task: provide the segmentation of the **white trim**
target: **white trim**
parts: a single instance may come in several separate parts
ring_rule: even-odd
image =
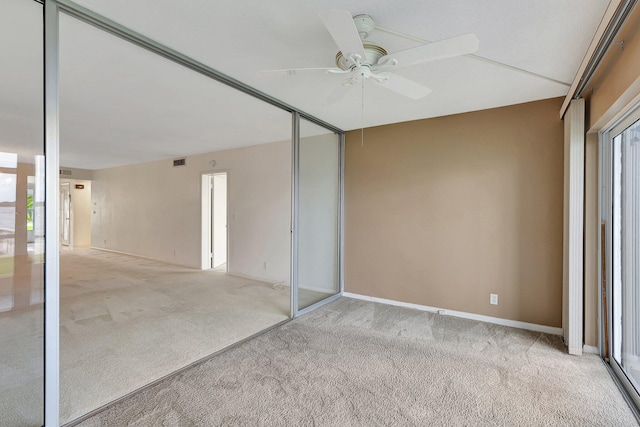
[[[200,270],[199,268],[192,265],[168,262],[168,261],[156,258],[149,257],[132,253],[122,251],[92,246],[89,249],[106,252],[129,256],[130,257],[152,261],[174,266],[192,269]],[[81,249],[86,249],[85,247]]]
[[[324,293],[330,295],[340,294],[340,290],[330,289],[314,286],[299,286],[299,289],[302,289],[306,290],[320,293]]]
[[[600,353],[600,351],[598,347],[584,344],[586,345],[583,346],[583,353],[591,354],[595,354],[599,355]]]
[[[228,221],[230,209],[229,204],[229,171],[225,169],[206,171],[201,173],[200,187],[201,197],[201,270],[209,270],[213,269],[211,266],[213,261],[210,249],[212,245],[212,231],[211,226],[212,216],[212,212],[211,208],[213,204],[211,197],[211,192],[212,188],[211,177],[222,174],[226,175],[227,179],[226,192],[227,224],[226,233],[227,233],[226,240],[227,250],[226,269],[228,273],[230,264],[229,255],[229,221]]]
[[[201,174],[200,186],[201,198],[201,229],[200,233],[201,239],[201,260],[200,264],[201,270],[207,270],[211,269],[211,253],[210,249],[211,245],[211,184],[210,180],[211,174],[205,172]]]
[[[583,319],[584,309],[583,304],[584,220],[584,173],[585,143],[585,99],[578,99],[571,101],[564,120],[564,218],[563,241],[563,317],[562,322],[564,333],[564,339],[570,354],[577,355],[582,354],[583,338]]]
[[[513,320],[494,317],[434,307],[375,297],[347,292],[341,294],[345,297],[367,301],[402,307],[446,315],[500,325],[539,332],[555,335],[562,336],[563,332],[561,328],[554,327]]]
[[[272,284],[276,285],[280,285],[290,287],[290,283],[286,281],[276,280],[278,279],[260,277],[242,274],[242,273],[227,272],[226,275],[237,278],[255,281]]]
[[[609,108],[592,126],[587,133],[594,133],[602,131],[604,129],[610,131],[613,127],[619,123],[635,109],[640,102],[640,77],[638,77]]]

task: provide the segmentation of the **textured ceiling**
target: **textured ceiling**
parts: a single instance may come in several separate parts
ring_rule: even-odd
[[[367,126],[445,115],[565,95],[609,2],[605,0],[542,0],[528,1],[410,0],[399,2],[383,0],[329,1],[280,0],[275,2],[222,0],[192,0],[178,4],[172,0],[79,0],[81,4],[290,104],[346,130]],[[258,77],[256,71],[286,68],[333,66],[337,48],[318,17],[318,11],[330,8],[346,9],[355,14],[365,13],[371,15],[379,26],[401,32],[426,41],[435,41],[465,33],[475,33],[481,42],[477,56],[543,76],[538,77],[471,57],[452,59],[415,66],[398,72],[434,90],[431,95],[418,101],[409,100],[374,85],[365,85],[364,124],[362,118],[360,90],[354,90],[336,105],[322,105],[328,93],[342,80],[341,76],[321,74],[285,77]],[[416,42],[374,30],[369,39],[378,42],[390,52],[414,46]],[[566,84],[550,81],[546,77]]]
[[[247,1],[227,0],[78,0],[77,3],[300,109],[345,130],[472,111],[565,95],[609,2],[602,0],[471,1],[467,0],[346,1],[312,0]],[[95,168],[217,150],[290,138],[290,118],[287,114],[64,15],[60,30],[61,134],[61,160],[65,166]],[[466,33],[476,33],[481,47],[475,55],[448,59],[401,69],[396,72],[434,90],[430,95],[415,102],[371,83],[352,89],[346,97],[334,105],[324,105],[326,97],[345,77],[321,73],[290,76],[258,76],[257,71],[272,69],[333,66],[337,47],[319,19],[317,11],[333,8],[372,15],[378,26],[413,36],[413,40],[376,29],[368,38],[392,52]],[[3,0],[0,12],[0,64],[2,68],[0,109],[1,143],[6,146],[41,133],[41,22],[37,22],[39,4],[25,0]]]

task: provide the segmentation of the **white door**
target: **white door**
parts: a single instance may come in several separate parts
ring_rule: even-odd
[[[212,236],[212,268],[216,268],[221,266],[227,262],[227,173],[217,173],[211,176],[212,188],[211,198],[212,202],[211,210],[212,214],[211,222]]]
[[[70,246],[70,228],[71,224],[70,220],[71,212],[71,202],[70,183],[62,183],[60,187],[60,218],[61,224],[60,228],[61,232],[61,244],[65,246]]]

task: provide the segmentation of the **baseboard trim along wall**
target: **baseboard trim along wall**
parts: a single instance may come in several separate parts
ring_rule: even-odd
[[[458,311],[451,310],[428,306],[392,300],[369,296],[344,292],[342,296],[357,299],[391,305],[415,309],[439,314],[446,315],[489,323],[550,334],[563,336],[563,328],[559,328],[500,318]]]
[[[150,257],[122,251],[111,249],[93,246],[91,246],[90,249],[96,250],[118,254],[146,260],[152,261],[165,264],[192,269],[196,268],[195,266],[189,265],[172,262],[168,262],[168,261]]]
[[[600,354],[598,347],[584,344],[586,345],[583,346],[583,353],[594,354]]]
[[[274,285],[278,285],[286,287],[290,287],[289,281],[284,281],[271,278],[253,276],[234,272],[230,271],[225,274],[233,277],[250,280],[273,284]]]

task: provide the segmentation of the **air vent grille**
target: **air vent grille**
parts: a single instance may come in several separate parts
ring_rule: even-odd
[[[72,171],[67,169],[60,169],[59,172],[60,175],[65,175],[67,176],[72,175]]]
[[[180,159],[174,159],[173,162],[173,167],[177,167],[186,166],[186,158],[182,158]]]

